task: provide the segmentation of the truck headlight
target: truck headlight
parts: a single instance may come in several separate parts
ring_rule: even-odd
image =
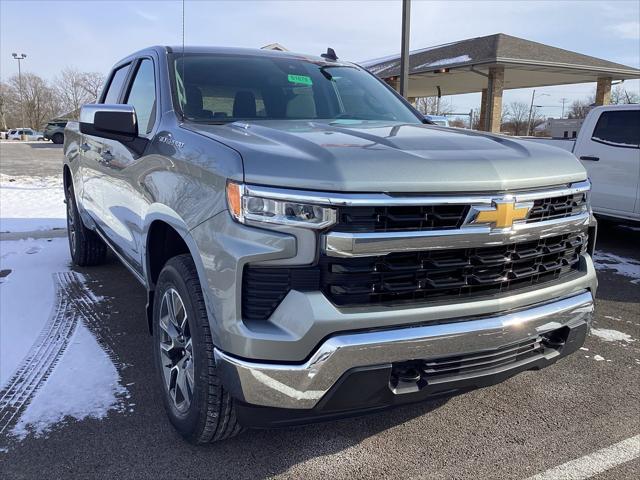
[[[240,223],[247,223],[247,221],[286,225],[316,229],[326,228],[336,222],[336,213],[334,209],[321,206],[285,200],[281,200],[247,194],[244,185],[228,181],[226,191],[229,210],[233,218]]]

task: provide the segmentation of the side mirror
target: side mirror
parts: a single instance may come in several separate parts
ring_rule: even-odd
[[[88,104],[81,107],[79,124],[81,133],[98,137],[124,142],[130,142],[134,140],[138,137],[138,130],[137,119],[134,107],[130,105],[118,104]]]

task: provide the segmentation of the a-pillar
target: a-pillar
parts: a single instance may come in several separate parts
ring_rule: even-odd
[[[502,114],[502,100],[504,84],[504,67],[499,66],[489,68],[489,74],[487,94],[487,108],[485,120],[486,131],[499,133],[500,131]]]
[[[610,104],[612,77],[601,77],[597,79],[597,84],[595,100],[595,104],[599,106],[604,105]]]

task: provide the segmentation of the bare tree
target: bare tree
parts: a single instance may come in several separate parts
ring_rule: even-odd
[[[89,97],[89,103],[93,103],[97,102],[105,82],[105,76],[98,72],[88,72],[83,74],[82,82],[81,85]]]
[[[611,104],[635,104],[640,103],[640,95],[637,93],[628,91],[622,84],[618,84],[612,89],[611,94],[611,98],[610,100]]]
[[[438,97],[419,97],[416,101],[416,107],[423,115],[440,115],[454,112],[454,107],[452,102],[450,99],[441,97],[438,103]]]
[[[85,88],[85,74],[74,68],[68,67],[61,71],[61,75],[55,79],[55,89],[65,112],[75,115],[79,112],[81,106],[92,101],[92,96]]]
[[[9,100],[9,107],[12,111],[19,112],[21,103],[24,110],[24,114],[27,125],[19,125],[24,127],[39,128],[44,125],[46,121],[60,113],[60,105],[58,98],[54,89],[48,85],[46,81],[36,74],[25,72],[22,75],[22,99],[20,95],[20,82],[17,74],[13,76],[9,79],[8,85],[11,92],[7,97]]]
[[[530,106],[527,103],[519,101],[512,101],[504,108],[504,129],[515,135],[522,135],[526,134],[528,124]]]
[[[13,120],[14,120],[11,116],[13,112],[11,108],[15,101],[12,97],[13,93],[11,87],[5,83],[0,83],[0,128],[7,131],[8,121],[10,125]]]
[[[595,96],[590,96],[586,98],[573,101],[569,109],[567,114],[567,118],[574,119],[580,119],[585,118],[591,109],[595,101]]]

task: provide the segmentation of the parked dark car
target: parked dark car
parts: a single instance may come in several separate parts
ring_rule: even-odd
[[[67,122],[66,120],[62,121],[52,121],[48,122],[43,132],[44,139],[50,140],[55,144],[62,144],[64,141],[64,130],[66,126]]]

